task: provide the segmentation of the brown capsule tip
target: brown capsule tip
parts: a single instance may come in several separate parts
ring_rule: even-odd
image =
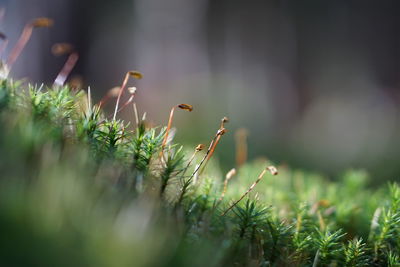
[[[224,117],[221,119],[222,123],[226,123],[229,122],[229,118],[225,117]]]
[[[267,167],[267,170],[273,175],[277,175],[278,173],[278,169],[277,171],[276,167],[272,166]]]
[[[51,49],[52,54],[56,56],[60,56],[66,54],[71,53],[73,49],[73,46],[71,44],[65,43],[57,43],[53,45]]]
[[[223,136],[221,135],[223,135],[228,131],[224,128],[218,130],[217,135]]]
[[[31,25],[34,27],[51,27],[54,23],[54,21],[52,19],[44,17],[40,17],[42,18],[37,18],[32,21]]]
[[[226,179],[229,180],[234,176],[237,174],[235,173],[237,173],[235,168],[232,168],[226,175]]]
[[[192,106],[188,104],[180,104],[177,106],[181,109],[186,110],[190,112],[193,110],[193,106]]]
[[[4,33],[0,32],[0,39],[5,40],[7,39],[6,35]]]
[[[198,152],[201,151],[204,149],[204,145],[202,144],[201,144],[197,145],[198,146],[194,149]]]
[[[132,93],[132,95],[136,93],[137,89],[136,87],[129,87],[128,90],[131,95]]]
[[[119,93],[120,89],[120,87],[116,86],[118,87],[114,87],[110,89],[107,93],[108,96],[111,97],[117,97]]]
[[[132,77],[136,79],[142,79],[143,77],[142,73],[141,73],[137,71],[129,71],[128,74]]]

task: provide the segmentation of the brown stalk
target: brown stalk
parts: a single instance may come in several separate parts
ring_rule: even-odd
[[[121,111],[128,105],[132,102],[135,96],[136,90],[137,90],[136,87],[129,87],[128,90],[131,95],[129,99],[121,106],[117,112],[119,113]]]
[[[143,77],[141,73],[136,71],[128,71],[126,74],[122,84],[119,90],[114,112],[113,119],[114,120],[116,119],[116,115],[118,111],[120,99],[126,87],[130,77],[132,77],[136,79],[140,79]]]
[[[213,146],[207,159],[208,161],[211,158],[215,150],[215,149],[218,144],[221,137],[221,134],[217,139]],[[224,129],[225,127],[224,128],[225,123],[229,122],[229,119],[226,117],[225,117],[221,119],[221,122],[220,129]]]
[[[247,160],[247,150],[248,152],[247,141],[248,132],[246,129],[242,128],[237,130],[235,135],[236,147],[236,163],[237,167],[239,167],[243,165]]]
[[[67,54],[69,54],[68,58],[63,67],[57,76],[53,84],[53,86],[62,86],[66,83],[65,82],[72,70],[75,66],[79,58],[78,52],[74,52],[73,46],[67,43],[57,43],[52,46],[52,52],[55,56],[59,56]]]
[[[117,97],[119,93],[120,89],[120,87],[114,87],[110,89],[107,92],[98,103],[99,107],[101,107],[111,98]]]
[[[132,103],[132,102],[134,98],[134,94],[132,94],[128,100],[118,109],[117,113],[118,113],[124,109],[125,107],[131,103]]]
[[[183,171],[182,176],[181,174],[182,179],[184,179],[186,172],[190,166],[196,155],[196,154],[204,149],[204,145],[203,144],[199,144],[195,149],[194,153],[193,153],[188,162],[186,166]],[[184,180],[182,188],[181,188],[177,203],[178,204],[180,204],[181,203],[189,185],[191,184],[191,180],[190,177],[187,181]]]
[[[243,195],[236,201],[226,210],[220,215],[223,216],[224,216],[235,206],[247,195],[251,192],[254,188],[261,180],[267,171],[269,171],[272,175],[276,175],[278,174],[277,169],[273,166],[269,166],[263,170],[255,181]]]
[[[215,142],[218,137],[219,136],[225,134],[226,130],[224,127],[223,129],[219,129],[214,137],[211,142],[206,153],[200,162],[196,167],[194,171],[190,177],[189,180],[193,179],[193,178],[199,170],[207,158]]]
[[[7,66],[10,71],[12,67],[15,62],[23,50],[30,38],[32,34],[34,28],[47,27],[49,27],[53,25],[53,20],[52,20],[48,18],[37,18],[30,22],[31,23],[26,24],[21,34],[19,39],[16,44],[13,48],[6,62]]]
[[[219,135],[215,141],[206,160],[206,163],[205,161],[204,166],[200,172],[200,174],[204,171],[207,165],[207,164],[211,158],[214,153],[215,149],[218,144],[220,140],[222,135]],[[229,119],[226,117],[225,117],[221,119],[220,129],[225,129],[224,127],[225,123],[229,122]]]
[[[182,176],[183,178],[187,170],[190,166],[196,155],[196,154],[204,149],[204,145],[202,144],[198,144],[200,145],[197,145],[194,152],[190,158],[182,174]]]
[[[221,202],[223,199],[226,193],[228,185],[229,180],[234,176],[236,175],[236,169],[234,168],[232,168],[226,175],[224,182],[224,185],[223,190],[221,196],[218,201],[219,202]]]
[[[191,105],[187,104],[180,104],[173,107],[172,108],[170,112],[169,118],[166,130],[162,144],[160,154],[160,156],[163,160],[163,157],[164,149],[168,139],[170,129],[171,129],[175,109],[178,108],[189,111],[190,113],[193,109],[193,107]]]

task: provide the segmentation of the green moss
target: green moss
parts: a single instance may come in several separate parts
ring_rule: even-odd
[[[278,176],[265,176],[248,195],[223,216],[228,207],[242,196],[266,166],[267,162],[253,162],[241,167],[229,183],[225,197],[220,201],[224,181],[218,171],[208,169],[195,177],[191,176],[196,165],[203,157],[200,152],[188,168],[187,163],[190,158],[180,146],[170,143],[161,154],[165,128],[149,128],[143,120],[133,127],[121,120],[109,120],[98,106],[93,105],[84,91],[72,92],[68,87],[50,88],[28,86],[8,80],[1,80],[0,85],[0,229],[0,252],[2,264],[11,266],[241,266],[398,266],[400,251],[400,188],[396,183],[374,190],[368,188],[368,175],[363,171],[350,170],[338,181],[332,182],[319,175],[282,167]]]

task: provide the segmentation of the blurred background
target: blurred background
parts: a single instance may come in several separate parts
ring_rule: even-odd
[[[119,86],[127,70],[140,70],[144,75],[144,79],[129,84],[138,88],[136,100],[140,112],[146,111],[150,120],[156,125],[166,124],[170,108],[180,102],[194,105],[193,113],[177,111],[174,124],[178,129],[176,141],[192,145],[208,142],[215,133],[223,116],[229,117],[228,133],[223,138],[216,154],[224,169],[230,169],[235,161],[235,130],[246,127],[248,134],[249,158],[264,157],[296,167],[325,172],[334,177],[346,168],[367,168],[376,182],[400,179],[400,119],[400,1],[339,0],[331,1],[309,0],[218,1],[198,0],[0,0],[0,6],[6,11],[1,19],[0,28],[10,39],[7,53],[16,41],[25,23],[36,17],[46,16],[56,20],[53,28],[35,30],[31,40],[12,71],[13,78],[24,78],[33,83],[51,83],[67,58],[55,58],[50,52],[51,45],[58,42],[72,42],[81,56],[71,78],[82,79],[84,89],[90,84],[95,99],[99,100],[111,87]],[[121,116],[128,121],[133,118],[132,109],[126,109]],[[113,103],[109,103],[109,111],[113,109]]]

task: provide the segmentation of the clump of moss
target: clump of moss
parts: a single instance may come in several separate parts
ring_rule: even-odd
[[[7,266],[276,266],[400,266],[400,187],[395,184],[375,190],[368,188],[368,177],[365,172],[353,170],[347,171],[339,181],[332,182],[318,175],[278,166],[279,171],[268,162],[245,163],[245,151],[238,151],[239,165],[224,177],[217,170],[205,169],[223,134],[227,133],[225,117],[208,146],[198,145],[192,153],[174,142],[170,132],[175,107],[190,111],[194,108],[186,103],[172,107],[167,127],[151,127],[136,113],[136,124],[132,125],[117,118],[118,112],[133,101],[136,89],[126,90],[129,78],[143,78],[139,72],[129,71],[120,87],[108,93],[99,104],[93,104],[89,90],[72,90],[62,83],[49,87],[35,87],[4,77],[0,79],[0,235],[0,253],[3,264]],[[101,109],[114,95],[117,99],[112,119]],[[130,94],[129,100],[120,106],[121,95],[128,90]]]
[[[282,167],[278,176],[263,177],[266,162],[248,163],[240,167],[229,183],[217,174],[206,170],[199,175],[200,165],[206,158],[220,132],[213,137],[208,150],[198,147],[192,155],[169,139],[164,143],[166,133],[165,128],[149,128],[144,120],[139,120],[135,128],[120,120],[109,120],[98,105],[94,105],[86,92],[70,90],[67,86],[50,88],[27,86],[22,83],[6,79],[1,81],[0,142],[1,153],[0,157],[0,231],[4,237],[0,243],[2,260],[9,265],[40,265],[147,266],[151,265],[180,266],[207,264],[217,266],[227,265],[300,266],[329,266],[333,264],[341,266],[397,266],[400,246],[400,187],[396,184],[373,191],[367,188],[367,175],[360,171],[349,171],[338,182],[330,182],[319,176]],[[271,167],[270,171],[275,174],[276,170]]]

